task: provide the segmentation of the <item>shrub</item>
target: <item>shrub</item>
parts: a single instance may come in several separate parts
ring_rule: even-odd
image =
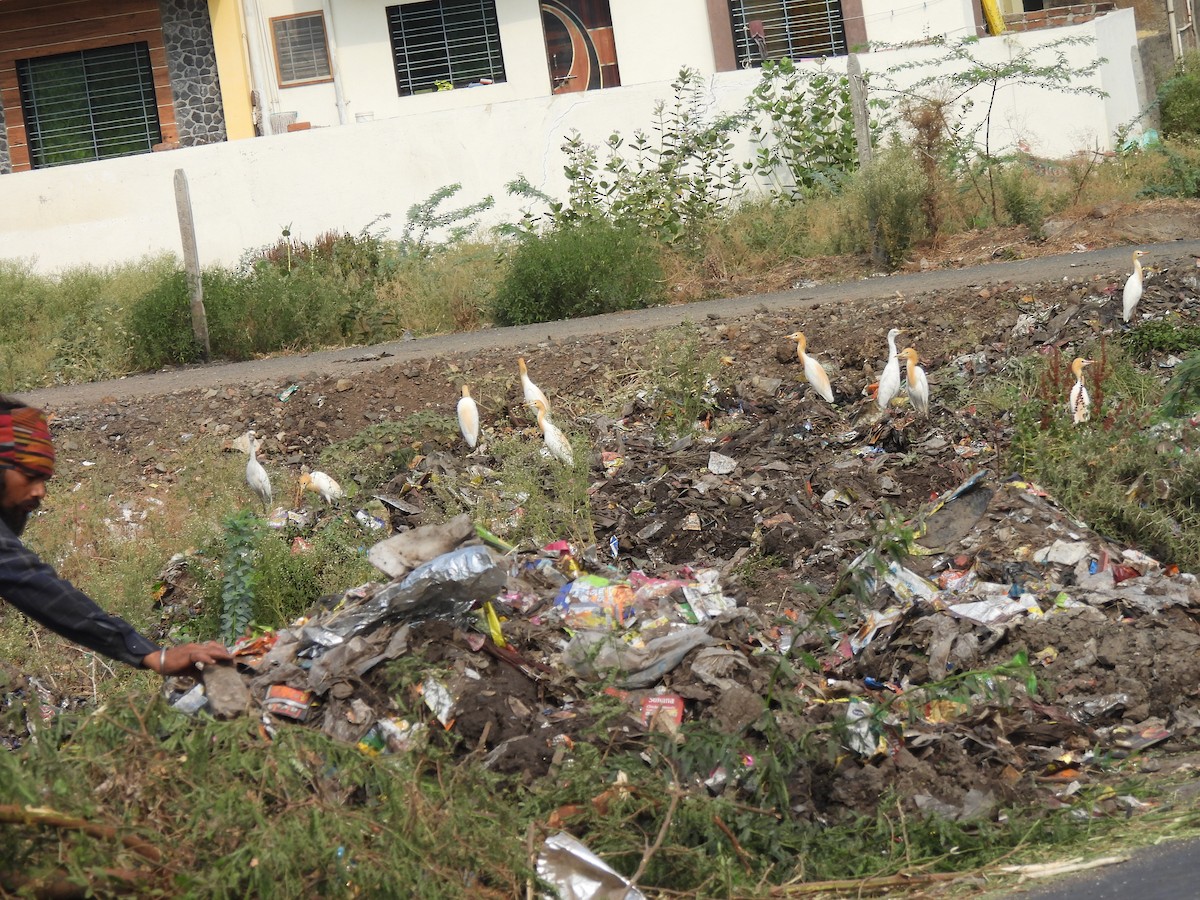
[[[849,193],[850,201],[846,213],[845,234],[855,250],[868,251],[879,261],[895,267],[902,262],[912,246],[925,232],[925,219],[920,205],[927,192],[926,178],[908,148],[896,143],[884,151],[856,175]]]
[[[635,225],[617,225],[604,220],[591,220],[572,225],[563,224],[546,233],[526,236],[517,245],[507,273],[498,287],[493,317],[502,325],[528,324],[645,307],[659,302],[662,293],[661,270],[653,240]]]
[[[183,271],[175,270],[166,274],[149,290],[134,301],[130,311],[128,329],[131,342],[131,364],[135,370],[152,370],[163,366],[194,362],[202,355],[192,333],[187,277]]]
[[[1041,236],[1044,217],[1044,202],[1038,191],[1037,181],[1029,177],[1029,173],[1021,165],[1007,165],[996,173],[996,185],[1003,202],[1004,209],[1010,222],[1027,227],[1033,236]]]
[[[1200,136],[1200,51],[1192,51],[1178,64],[1175,74],[1160,87],[1158,94],[1161,122],[1163,133],[1168,136],[1179,136],[1183,135]]]

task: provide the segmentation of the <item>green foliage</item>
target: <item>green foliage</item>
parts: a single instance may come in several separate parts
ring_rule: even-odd
[[[720,365],[718,352],[702,353],[699,332],[695,325],[688,323],[665,332],[656,340],[649,368],[649,383],[647,393],[651,400],[660,434],[678,438],[693,433],[699,426],[699,421],[711,407],[711,397]]]
[[[222,568],[220,635],[223,643],[232,644],[245,633],[254,618],[255,591],[258,577],[256,572],[257,550],[256,545],[260,530],[259,521],[249,509],[244,509],[227,517],[225,521],[225,552]]]
[[[1001,159],[991,141],[991,129],[996,100],[1002,88],[1011,85],[1046,89],[1060,94],[1107,96],[1094,82],[1093,77],[1105,60],[1099,59],[1078,67],[1072,65],[1069,49],[1094,43],[1091,38],[1066,37],[1027,47],[1013,46],[1013,51],[993,60],[977,53],[979,38],[935,35],[910,45],[913,53],[907,61],[893,66],[877,77],[876,86],[895,93],[906,102],[941,106],[947,125],[945,132],[953,146],[953,154],[960,162],[960,171],[970,182],[979,197],[990,208],[993,221],[1000,221],[1000,192],[994,175]],[[981,115],[972,113],[979,96],[985,104]],[[898,87],[897,75],[904,75],[906,87]],[[915,81],[908,81],[912,73],[919,73]]]
[[[1155,157],[1161,164],[1153,169],[1154,175],[1138,192],[1138,197],[1180,197],[1185,198],[1200,197],[1200,155],[1196,151],[1197,147],[1181,144],[1178,148],[1163,144],[1139,152],[1148,157]]]
[[[187,276],[181,269],[163,276],[156,285],[134,301],[130,311],[129,328],[131,343],[131,364],[134,370],[147,371],[165,366],[191,362],[200,358],[202,349],[195,340],[191,322]]]
[[[566,201],[554,201],[520,176],[507,186],[510,193],[548,204],[548,211],[542,218],[529,214],[521,225],[507,231],[528,234],[543,220],[552,228],[599,219],[639,226],[667,244],[696,236],[696,227],[714,218],[739,191],[743,178],[742,168],[733,162],[733,135],[745,124],[746,114],[720,116],[708,122],[705,117],[705,83],[697,71],[684,67],[672,85],[674,100],[669,108],[662,100],[654,108],[653,138],[641,130],[628,142],[617,132],[606,141],[607,159],[601,165],[598,148],[582,141],[578,133],[571,134],[562,147],[567,159],[564,171],[570,183]]]
[[[799,68],[790,58],[764,61],[761,80],[752,93],[748,104],[752,117],[751,137],[759,146],[756,156],[755,173],[773,183],[775,195],[790,198],[807,196],[818,190],[838,192],[848,176],[858,169],[858,152],[851,106],[850,80],[847,75],[821,69]],[[882,101],[873,101],[878,108]]]
[[[1139,359],[1146,359],[1153,353],[1185,353],[1200,349],[1200,325],[1188,324],[1179,319],[1173,317],[1142,322],[1121,336],[1121,343],[1125,350],[1132,356]]]
[[[460,182],[435,190],[427,199],[408,207],[406,222],[399,244],[402,252],[426,257],[437,251],[459,243],[477,228],[475,217],[494,206],[494,198],[490,195],[479,201],[456,209],[438,211],[441,204],[459,192],[462,187]],[[435,240],[440,234],[441,240]]]
[[[1161,410],[1166,417],[1180,417],[1200,408],[1200,353],[1194,353],[1175,368],[1173,376],[1166,389]]]
[[[1033,236],[1041,236],[1044,219],[1045,205],[1043,198],[1039,195],[1037,182],[1030,178],[1023,166],[1010,164],[999,168],[995,176],[996,185],[999,192],[1008,221],[1012,223],[1025,226]]]
[[[1055,354],[1044,361],[1032,395],[1025,394],[1016,408],[1012,452],[1013,468],[1049,491],[1066,508],[1096,531],[1118,541],[1139,547],[1159,559],[1193,571],[1200,563],[1200,462],[1194,430],[1175,423],[1151,426],[1159,410],[1161,390],[1150,376],[1137,375],[1125,361],[1104,354],[1086,370],[1094,407],[1090,422],[1074,425],[1064,403],[1073,378],[1063,360]]]
[[[507,271],[498,287],[493,306],[495,321],[501,325],[519,325],[647,307],[657,304],[662,297],[661,271],[654,241],[637,226],[597,219],[560,224],[545,234],[530,234],[521,239],[513,252]]]
[[[1174,75],[1160,86],[1157,97],[1163,133],[1168,136],[1200,136],[1200,51],[1193,50],[1178,62]]]
[[[855,175],[847,192],[848,204],[844,212],[845,218],[842,229],[843,238],[853,250],[871,253],[881,263],[895,267],[902,263],[911,248],[925,233],[925,223],[921,203],[927,192],[927,179],[907,148],[895,143],[874,158],[871,163]]]

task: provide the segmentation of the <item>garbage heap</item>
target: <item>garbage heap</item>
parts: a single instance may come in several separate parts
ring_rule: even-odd
[[[1106,540],[1070,517],[1033,483],[997,479],[984,470],[912,519],[918,540],[890,559],[870,547],[856,559],[847,582],[859,585],[859,600],[806,608],[746,609],[722,586],[719,571],[682,567],[664,574],[619,571],[595,554],[560,542],[526,553],[481,537],[467,517],[394,535],[371,548],[370,559],[391,580],[350,588],[336,602],[274,633],[242,641],[234,649],[239,665],[206,670],[202,682],[171,694],[176,708],[221,716],[260,715],[268,732],[302,723],[371,753],[407,753],[438,732],[454,735],[465,752],[484,752],[487,766],[528,779],[544,776],[591,724],[587,702],[603,691],[628,705],[629,716],[612,727],[614,740],[652,730],[678,734],[686,722],[751,741],[777,737],[835,742],[834,753],[819,754],[790,782],[792,812],[830,821],[842,810],[872,810],[882,790],[897,786],[913,807],[957,818],[987,815],[1001,804],[1037,795],[1068,804],[1095,764],[1189,736],[1200,723],[1200,640],[1194,614],[1200,594],[1196,579]],[[695,776],[700,790],[754,792],[753,753]],[[402,702],[379,677],[385,662],[409,655],[428,670],[419,685],[420,703]]]

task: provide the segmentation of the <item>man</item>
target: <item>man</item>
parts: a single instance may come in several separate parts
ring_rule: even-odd
[[[104,612],[95,602],[64,579],[19,540],[29,515],[37,509],[46,493],[46,483],[54,472],[55,453],[45,413],[13,399],[0,395],[0,597],[31,618],[79,645],[132,666],[148,668],[161,675],[194,674],[202,666],[232,659],[228,651],[217,642],[183,644],[170,648],[158,647],[122,619]]]

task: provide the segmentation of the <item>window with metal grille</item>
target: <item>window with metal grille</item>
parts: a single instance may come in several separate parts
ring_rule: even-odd
[[[845,55],[846,49],[843,15],[840,0],[729,0],[738,61],[742,67],[758,66],[766,59],[789,58],[793,59]]]
[[[16,61],[16,69],[31,166],[35,169],[148,152],[162,140],[148,46],[143,42]]]
[[[279,83],[281,87],[330,80],[332,76],[322,12],[315,12],[275,18],[271,18],[271,24]]]
[[[431,0],[388,7],[386,11],[399,95],[403,96],[440,89],[446,86],[461,87],[505,81],[505,76],[495,4],[494,0]]]

